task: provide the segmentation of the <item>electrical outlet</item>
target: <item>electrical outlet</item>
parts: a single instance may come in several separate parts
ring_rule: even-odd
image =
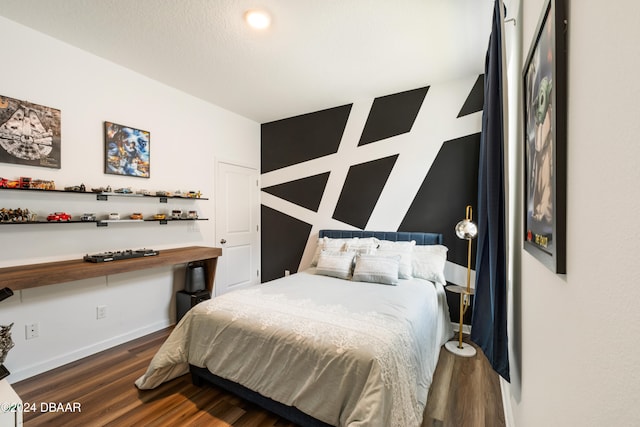
[[[31,323],[33,324],[29,324],[25,325],[25,338],[27,339],[31,339],[39,337],[39,323]]]
[[[96,313],[97,319],[102,319],[107,317],[107,306],[105,305],[98,305],[96,309]]]

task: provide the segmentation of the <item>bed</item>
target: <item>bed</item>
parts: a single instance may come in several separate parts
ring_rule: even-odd
[[[310,268],[280,279],[228,293],[197,305],[185,315],[153,358],[145,374],[136,381],[137,388],[150,389],[190,371],[195,384],[207,381],[239,395],[297,424],[305,426],[419,426],[441,346],[453,335],[445,296],[443,271],[447,253],[440,234],[333,230],[320,230],[317,249]]]

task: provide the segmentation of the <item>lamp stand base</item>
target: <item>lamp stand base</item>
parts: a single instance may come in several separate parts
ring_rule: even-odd
[[[476,355],[476,349],[472,346],[466,343],[462,343],[462,348],[459,347],[459,341],[449,341],[445,343],[445,348],[450,352],[456,355],[463,357],[472,357]]]

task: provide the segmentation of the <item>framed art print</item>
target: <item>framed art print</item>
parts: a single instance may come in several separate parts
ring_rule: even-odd
[[[567,119],[566,84],[566,31],[565,4],[564,0],[546,0],[523,70],[524,154],[524,249],[554,272],[561,274],[566,272],[566,126]]]
[[[61,112],[57,109],[7,97],[0,96],[0,162],[61,169]]]
[[[110,122],[104,122],[105,144],[105,160],[104,173],[109,174],[121,175],[146,178],[150,178],[150,132]]]

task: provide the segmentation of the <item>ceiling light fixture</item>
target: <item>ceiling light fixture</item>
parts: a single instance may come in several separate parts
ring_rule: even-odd
[[[261,30],[265,29],[269,27],[271,22],[271,17],[267,12],[260,10],[248,10],[244,15],[245,20],[252,29]]]

